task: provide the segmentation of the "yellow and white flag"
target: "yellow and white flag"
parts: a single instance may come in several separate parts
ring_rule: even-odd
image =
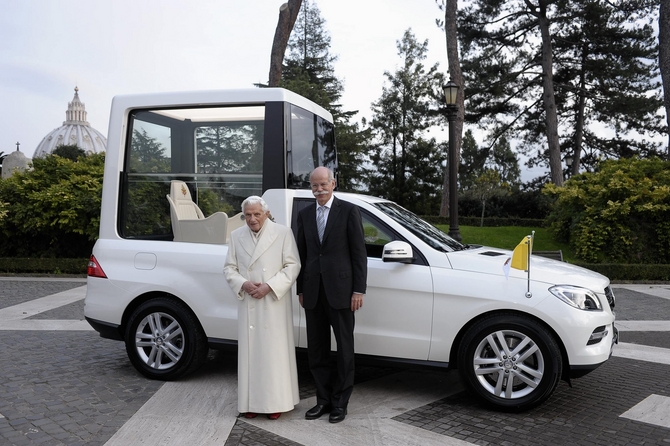
[[[513,252],[511,263],[511,268],[527,271],[530,254],[532,251],[532,236],[526,236],[515,248]]]

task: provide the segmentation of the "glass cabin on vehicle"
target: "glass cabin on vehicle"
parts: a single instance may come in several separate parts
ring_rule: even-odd
[[[180,94],[121,96],[114,98],[113,109],[123,107],[127,113],[113,113],[112,117],[125,116],[123,141],[115,141],[112,130],[120,127],[110,121],[110,144],[123,144],[126,149],[116,152],[122,155],[118,166],[119,178],[117,231],[121,238],[171,240],[170,209],[166,196],[170,191],[171,179],[185,182],[194,201],[206,216],[220,210],[230,215],[240,212],[240,203],[249,195],[259,195],[271,188],[308,188],[309,174],[316,166],[327,166],[336,171],[337,163],[331,114],[302,97],[284,89],[248,89],[188,93],[188,105],[179,106]],[[132,105],[149,103],[158,105],[150,107]],[[193,106],[194,95],[198,96],[198,106]]]

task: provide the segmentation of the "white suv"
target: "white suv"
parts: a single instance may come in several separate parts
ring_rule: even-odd
[[[263,195],[276,222],[294,228],[298,210],[314,201],[309,190],[300,189],[314,165],[335,165],[331,114],[301,97],[281,89],[184,93],[115,97],[112,108],[103,189],[100,235],[91,256],[85,310],[86,319],[103,337],[124,341],[131,363],[148,378],[175,380],[196,369],[205,361],[209,348],[236,348],[237,303],[221,272],[227,251],[226,236],[232,228],[244,224],[237,215],[241,201],[253,193]],[[582,376],[606,361],[618,336],[614,324],[614,297],[605,276],[565,263],[530,255],[530,270],[505,269],[513,253],[495,248],[462,245],[391,201],[362,195],[337,193],[338,197],[359,206],[365,227],[368,256],[368,288],[364,307],[357,315],[355,337],[356,354],[376,359],[458,369],[467,387],[497,409],[520,410],[535,406],[549,397],[559,380]],[[213,239],[175,237],[168,195],[172,181],[181,181],[197,206],[225,213]],[[293,304],[296,346],[306,348],[305,315],[296,300]]]

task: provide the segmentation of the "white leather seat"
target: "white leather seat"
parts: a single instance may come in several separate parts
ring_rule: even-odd
[[[171,183],[170,194],[166,196],[170,204],[172,229],[174,236],[174,241],[201,243],[225,244],[228,233],[227,229],[228,223],[228,218],[226,213],[222,212],[217,212],[205,218],[199,207],[192,200],[190,192],[186,184],[182,181],[172,179]]]
[[[243,213],[239,211],[239,213],[233,216],[228,218],[227,229],[227,236],[226,234],[227,244],[229,241],[231,232],[240,227],[244,226],[246,223]]]

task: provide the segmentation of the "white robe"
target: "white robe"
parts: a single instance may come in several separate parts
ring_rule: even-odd
[[[291,288],[300,271],[300,262],[296,242],[290,228],[274,223],[267,219],[255,244],[250,230],[246,225],[232,232],[224,272],[227,281],[239,300],[238,313],[238,412],[273,413],[291,411],[299,401],[299,389],[298,385],[292,310]],[[246,280],[268,284],[272,290],[262,299],[255,299],[241,289]]]

